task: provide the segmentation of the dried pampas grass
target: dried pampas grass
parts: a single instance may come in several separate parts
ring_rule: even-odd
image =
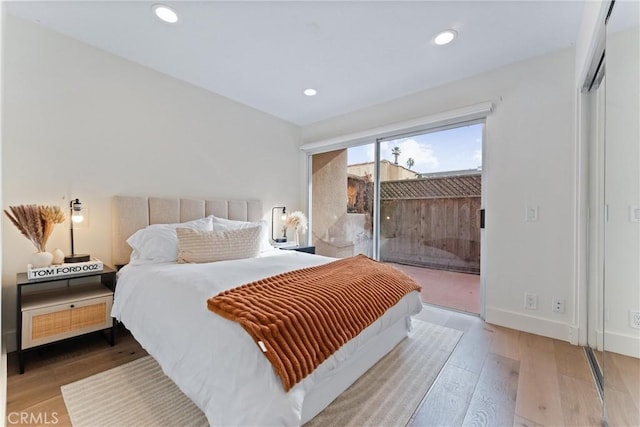
[[[4,210],[4,212],[12,222],[25,237],[31,241],[39,252],[44,252],[46,249],[46,244],[53,231],[54,225],[64,222],[65,216],[61,209],[57,206],[27,205],[20,205],[18,206],[10,206],[8,210]]]
[[[303,233],[307,230],[308,222],[307,218],[301,211],[295,211],[288,215],[285,225],[285,227],[289,228],[293,228],[297,231],[302,231]]]

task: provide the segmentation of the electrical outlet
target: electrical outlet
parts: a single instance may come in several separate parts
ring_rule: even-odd
[[[527,309],[533,310],[537,310],[538,297],[536,294],[530,293],[525,293],[524,296],[524,308]]]
[[[565,299],[561,299],[554,297],[552,303],[552,311],[556,313],[564,313],[565,311],[566,300]]]
[[[632,328],[640,329],[640,311],[636,311],[630,310],[629,313],[629,323]]]
[[[538,221],[538,206],[527,206],[525,209],[525,221],[530,222]]]

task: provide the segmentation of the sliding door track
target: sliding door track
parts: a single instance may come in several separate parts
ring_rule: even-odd
[[[602,371],[594,353],[592,347],[584,347],[585,354],[589,363],[594,379],[599,396],[602,401],[603,398],[604,380],[603,376]]]

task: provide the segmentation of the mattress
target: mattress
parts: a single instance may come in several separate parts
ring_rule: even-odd
[[[410,327],[409,315],[418,313],[422,307],[418,292],[413,292],[407,295],[375,322],[342,347],[302,381],[285,394],[280,380],[267,359],[239,324],[216,315],[207,309],[207,299],[219,292],[286,271],[328,263],[334,259],[299,252],[274,250],[255,258],[203,264],[182,264],[168,263],[133,265],[125,266],[119,273],[112,314],[127,327],[142,346],[156,359],[163,370],[178,386],[206,415],[210,425],[300,425],[306,397],[321,383],[325,388],[328,379],[345,369],[356,369],[348,363],[357,357],[360,349],[369,347],[392,326],[397,327],[399,321],[406,330]]]

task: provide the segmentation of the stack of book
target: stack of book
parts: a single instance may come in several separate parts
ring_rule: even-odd
[[[58,265],[53,265],[46,267],[41,267],[35,268],[29,263],[27,267],[27,279],[30,280],[45,279],[56,277],[61,277],[94,272],[99,272],[103,270],[103,262],[94,258],[87,262],[65,263]]]
[[[272,246],[276,248],[286,248],[293,247],[297,246],[295,242],[291,241],[292,242],[272,242]]]

